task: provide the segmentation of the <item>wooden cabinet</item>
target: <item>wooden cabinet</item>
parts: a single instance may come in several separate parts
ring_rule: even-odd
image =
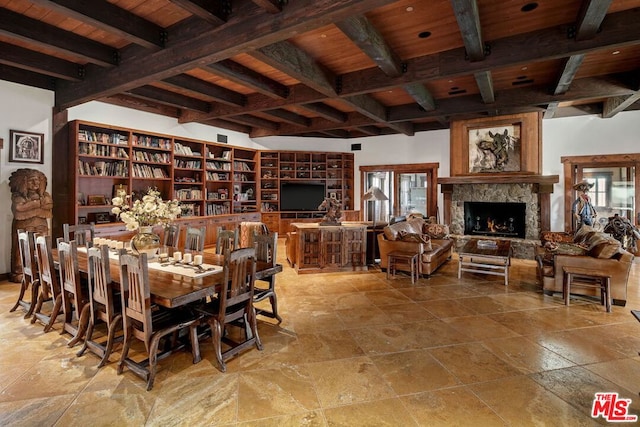
[[[289,236],[296,239],[295,246],[297,250],[294,261],[296,272],[301,273],[309,273],[347,271],[367,271],[366,260],[366,225],[352,224],[340,226],[321,226],[317,224],[301,223],[290,224],[294,230]]]

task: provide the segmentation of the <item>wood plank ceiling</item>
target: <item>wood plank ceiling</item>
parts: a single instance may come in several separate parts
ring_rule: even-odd
[[[94,100],[175,117],[182,123],[197,122],[246,133],[253,137],[284,135],[350,138],[398,133],[412,136],[417,131],[447,128],[451,120],[490,116],[529,111],[545,111],[545,118],[597,113],[608,119],[624,109],[638,109],[640,65],[640,0],[130,0],[0,0],[0,79],[53,90],[59,110]]]

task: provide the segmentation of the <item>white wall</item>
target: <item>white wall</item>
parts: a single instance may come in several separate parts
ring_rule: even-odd
[[[439,163],[438,176],[449,177],[449,130],[443,130],[417,133],[413,138],[402,135],[381,136],[344,140],[321,138],[270,137],[252,140],[245,134],[198,124],[179,124],[175,119],[97,102],[92,102],[69,109],[69,120],[78,119],[189,138],[215,141],[217,133],[227,135],[229,144],[259,149],[323,151],[350,151],[351,143],[361,143],[362,151],[355,151],[355,207],[359,206],[361,193],[359,167],[363,165],[381,165],[415,163]],[[21,167],[32,167],[43,171],[51,180],[52,132],[51,112],[54,102],[53,92],[0,81],[0,96],[4,101],[0,106],[0,137],[4,139],[5,145],[0,158],[0,198],[8,202],[0,204],[0,223],[2,239],[0,243],[0,273],[10,272],[10,242],[9,235],[12,219],[8,181],[11,172]],[[639,152],[637,139],[640,134],[640,111],[617,114],[613,119],[602,119],[597,116],[552,119],[543,121],[543,174],[559,174],[563,183],[561,156],[568,156],[588,154],[614,154]],[[10,129],[45,133],[45,165],[8,163],[8,142]],[[558,183],[552,196],[552,230],[562,230],[564,222],[562,191]],[[440,194],[439,207],[442,216],[442,198]]]
[[[555,190],[551,197],[551,230],[556,231],[564,230],[564,211],[563,188],[564,176],[561,156],[573,156],[597,154],[613,154],[636,153],[640,152],[640,111],[621,112],[608,120],[594,115],[577,117],[543,120],[543,175],[560,175],[560,182],[555,185]]]
[[[28,168],[42,171],[48,178],[47,190],[51,193],[52,146],[51,142],[52,132],[52,110],[54,103],[54,97],[51,91],[29,87],[0,80],[0,97],[3,101],[0,105],[0,137],[5,141],[0,155],[0,273],[8,273],[11,269],[10,263],[11,243],[11,226],[13,218],[11,210],[11,194],[9,186],[9,178],[14,171],[21,168]],[[44,163],[9,163],[10,130],[25,131],[44,134]]]

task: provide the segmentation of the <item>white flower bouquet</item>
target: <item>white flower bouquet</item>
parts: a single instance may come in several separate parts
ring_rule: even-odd
[[[119,197],[112,198],[112,213],[118,216],[125,224],[127,230],[136,230],[141,227],[144,227],[169,224],[175,220],[181,212],[180,204],[178,200],[164,201],[160,196],[160,192],[154,188],[149,188],[146,194],[139,200],[129,203],[131,196]]]

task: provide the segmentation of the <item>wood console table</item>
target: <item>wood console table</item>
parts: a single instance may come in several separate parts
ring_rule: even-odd
[[[354,224],[347,224],[339,226],[321,226],[316,223],[294,223],[290,225],[295,232],[296,248],[296,255],[294,261],[296,272],[301,273],[336,272],[343,271],[366,271],[366,225]]]

